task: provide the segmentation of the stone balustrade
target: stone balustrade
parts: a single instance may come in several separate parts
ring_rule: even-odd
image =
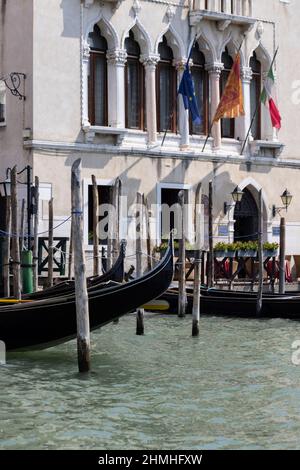
[[[251,17],[252,15],[252,0],[193,0],[193,10],[206,10],[212,12],[219,13],[223,13],[227,14],[240,16]]]

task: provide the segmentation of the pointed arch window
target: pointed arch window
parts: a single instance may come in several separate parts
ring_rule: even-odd
[[[145,129],[145,120],[144,118],[145,114],[144,110],[145,110],[144,100],[145,94],[144,90],[145,86],[144,79],[144,72],[142,64],[140,62],[140,49],[139,44],[135,41],[133,31],[129,31],[129,36],[125,41],[125,46],[127,54],[127,61],[125,69],[125,86],[126,108],[126,127],[133,129]]]
[[[191,67],[191,71],[193,79],[196,98],[201,119],[201,123],[199,125],[193,124],[190,115],[190,134],[201,135],[207,135],[209,126],[208,119],[208,105],[209,87],[208,74],[205,68],[205,58],[203,53],[199,49],[198,43],[196,43],[192,51],[191,57],[193,62],[193,66]]]
[[[92,125],[103,126],[108,126],[107,109],[107,61],[106,57],[107,49],[107,41],[102,35],[99,27],[95,24],[93,32],[89,33],[88,41],[90,48],[90,63],[89,78],[88,82],[89,86],[89,119]]]
[[[176,132],[177,112],[177,93],[176,74],[176,70],[173,64],[173,51],[168,45],[166,37],[164,36],[162,41],[159,45],[158,50],[160,57],[157,69],[157,107],[158,113],[157,120],[159,133],[167,130],[172,132]]]
[[[257,57],[255,51],[250,60],[250,66],[252,70],[252,78],[250,86],[250,91],[251,113],[251,117],[254,116],[255,110],[258,109],[251,129],[252,135],[254,140],[261,140],[261,111],[260,100],[262,83],[261,64]]]
[[[220,84],[220,95],[222,96],[233,64],[233,60],[229,54],[227,47],[222,55],[222,61],[224,68],[221,73]],[[223,118],[221,121],[221,130],[223,138],[235,138],[235,119]]]

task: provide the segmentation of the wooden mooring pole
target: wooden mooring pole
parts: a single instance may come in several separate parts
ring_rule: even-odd
[[[34,236],[33,257],[33,290],[36,291],[38,290],[38,239],[39,217],[39,177],[35,176],[34,197],[35,202],[34,221]]]
[[[151,271],[152,267],[152,256],[151,237],[150,216],[151,214],[147,197],[143,197],[143,201],[145,213],[145,220],[146,234],[147,254],[147,267],[148,271]]]
[[[24,232],[25,214],[25,200],[23,197],[22,201],[21,210],[21,214],[20,233],[19,246],[20,248],[20,257],[24,247]]]
[[[6,232],[3,244],[3,281],[4,297],[10,297],[10,243],[11,239],[10,235],[11,231],[11,196],[6,196],[5,207],[5,232]]]
[[[49,217],[48,236],[48,281],[47,283],[50,288],[53,284],[53,259],[54,253],[53,242],[54,244],[53,237],[53,199],[52,197],[49,201],[48,210]]]
[[[98,216],[99,202],[99,198],[98,187],[95,175],[92,175],[92,179],[93,207],[93,275],[95,276],[99,276],[99,259],[100,261],[99,252],[99,242],[97,230],[98,224]]]
[[[262,190],[259,191],[258,212],[258,265],[259,263],[258,270],[258,289],[256,305],[256,313],[258,317],[261,313],[262,309],[263,289],[263,207]]]
[[[68,279],[72,279],[72,273],[73,255],[73,234],[72,236],[73,231],[72,226],[73,228],[73,219],[72,217],[71,221],[70,238],[69,244],[69,248],[68,267]]]
[[[86,268],[84,255],[83,238],[83,212],[82,203],[81,180],[81,159],[77,159],[72,166],[71,189],[72,198],[71,202],[72,208],[72,226],[74,250],[75,293],[76,301],[77,335],[77,340],[78,362],[79,372],[88,372],[90,369],[90,333],[89,310],[88,297],[86,279]]]
[[[179,281],[178,289],[179,287],[178,298],[178,316],[181,318],[185,316],[187,307],[186,282],[186,265],[185,261],[186,261],[185,243],[186,239],[185,232],[186,228],[185,219],[185,191],[181,190],[178,195],[178,199],[180,214],[180,219],[181,223],[179,237],[179,256],[178,260],[179,274]]]
[[[195,212],[194,216],[195,236],[195,248],[194,271],[194,281],[193,304],[193,310],[192,314],[193,318],[192,325],[192,336],[195,337],[199,336],[200,311],[201,293],[201,183],[199,183],[196,190],[195,199]]]
[[[137,278],[141,277],[142,273],[142,245],[143,223],[143,196],[141,193],[137,193],[137,200],[136,223],[136,276]],[[144,309],[138,308],[136,316],[136,334],[140,336],[144,335]]]
[[[112,202],[115,211],[114,224],[113,234],[112,241],[112,259],[114,263],[118,257],[120,244],[119,231],[120,233],[120,220],[121,200],[121,196],[122,186],[120,178],[117,178],[113,187]]]
[[[18,221],[18,209],[17,186],[17,168],[15,165],[11,172],[11,214],[12,224],[11,222],[12,230],[12,260],[13,282],[13,294],[16,299],[21,300],[21,287],[20,264],[20,253],[19,244]]]
[[[284,293],[285,295],[285,283],[286,279],[285,264],[286,242],[286,226],[285,219],[286,218],[282,217],[280,223],[280,243],[279,264],[279,293],[283,295]]]
[[[109,215],[108,229],[107,244],[107,252],[106,267],[106,271],[110,270],[112,266],[113,248],[113,240],[115,223],[114,216],[115,216],[114,211],[114,203],[113,205],[114,197],[114,187],[113,185],[110,189],[110,199],[111,211]]]
[[[213,229],[213,185],[211,180],[209,183],[209,225],[208,230],[209,234],[209,242],[208,265],[208,276],[207,283],[209,288],[212,288],[214,285],[214,252]]]

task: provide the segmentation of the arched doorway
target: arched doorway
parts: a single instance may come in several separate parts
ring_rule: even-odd
[[[234,241],[245,241],[254,240],[258,238],[258,209],[257,204],[253,196],[249,190],[245,187],[243,197],[241,202],[236,204],[234,214],[235,225],[234,234]]]

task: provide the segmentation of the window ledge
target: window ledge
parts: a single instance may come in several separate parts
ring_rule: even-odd
[[[250,142],[251,155],[255,157],[269,157],[278,158],[281,154],[285,146],[284,144],[278,141],[256,140]]]
[[[87,127],[83,127],[83,129],[85,133],[85,139],[87,143],[93,143],[94,139],[97,134],[109,136],[108,135],[116,136],[117,138],[117,145],[120,145],[128,131],[126,130],[128,129],[106,126],[85,126]]]

